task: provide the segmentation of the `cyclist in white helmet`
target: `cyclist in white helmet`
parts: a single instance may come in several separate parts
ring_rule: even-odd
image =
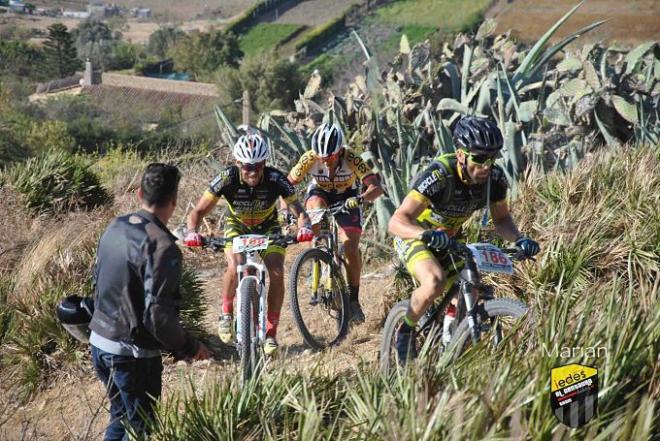
[[[287,207],[298,219],[298,241],[310,241],[313,236],[310,221],[296,195],[294,188],[281,171],[265,165],[270,155],[269,143],[259,133],[250,133],[240,137],[233,148],[233,153],[236,163],[228,167],[214,179],[187,218],[187,234],[183,242],[188,246],[201,246],[201,235],[197,232],[202,219],[214,208],[222,196],[226,199],[230,213],[225,224],[224,236],[229,238],[244,234],[272,234],[280,231],[276,206],[276,202],[280,197],[286,203]],[[261,255],[268,270],[270,281],[268,295],[267,325],[264,351],[270,355],[277,351],[276,335],[284,293],[284,273],[283,269],[285,249],[276,245],[270,245]],[[222,298],[222,314],[219,321],[218,335],[225,344],[233,343],[233,301],[238,283],[236,267],[241,263],[242,255],[232,253],[231,242],[225,249],[227,268],[223,277]]]
[[[312,178],[306,192],[305,207],[309,209],[325,207],[341,202],[349,209],[349,213],[340,215],[337,220],[340,228],[340,236],[346,256],[352,315],[351,320],[360,324],[365,318],[359,300],[361,261],[359,242],[362,231],[362,221],[361,202],[374,200],[383,193],[379,178],[362,158],[352,150],[344,145],[344,134],[337,124],[324,123],[315,130],[312,137],[312,149],[303,154],[296,165],[289,171],[288,180],[295,185],[300,184],[308,174]]]

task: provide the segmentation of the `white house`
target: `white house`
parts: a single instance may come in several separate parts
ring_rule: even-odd
[[[17,13],[21,13],[21,14],[26,12],[26,7],[24,3],[22,1],[18,0],[10,0],[9,3],[9,11],[12,12]]]

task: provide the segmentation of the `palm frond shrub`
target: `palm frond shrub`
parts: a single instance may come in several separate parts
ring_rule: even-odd
[[[102,187],[99,178],[90,169],[91,163],[83,157],[65,152],[51,152],[41,156],[29,159],[24,162],[16,164],[0,173],[0,185],[11,185],[24,194],[27,207],[38,212],[60,212],[78,208],[88,209],[100,206],[108,202],[111,198]]]

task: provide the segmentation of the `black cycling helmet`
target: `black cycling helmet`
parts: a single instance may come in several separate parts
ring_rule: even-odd
[[[62,300],[56,307],[57,317],[67,332],[83,343],[87,343],[91,332],[89,327],[94,311],[94,303],[92,297],[81,297],[77,295],[70,295]]]
[[[502,147],[503,143],[502,133],[496,124],[490,119],[471,116],[465,116],[459,120],[454,129],[453,136],[455,145],[470,152],[491,155],[497,154]]]

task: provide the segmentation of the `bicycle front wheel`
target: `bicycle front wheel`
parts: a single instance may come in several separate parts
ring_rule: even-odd
[[[482,339],[487,339],[493,348],[499,346],[504,336],[509,335],[515,330],[521,318],[526,315],[528,309],[526,305],[519,301],[511,299],[493,299],[485,302],[481,306],[486,314],[478,315],[476,326],[480,326]],[[459,324],[453,334],[448,349],[451,353],[454,360],[464,353],[472,342],[468,318],[466,317]],[[480,317],[487,315],[487,320],[482,320]]]
[[[316,248],[309,248],[297,256],[292,266],[289,289],[292,314],[306,344],[313,349],[320,350],[338,343],[347,333],[348,329],[349,313],[348,291],[342,273],[333,266],[332,256],[323,250]]]
[[[241,379],[244,383],[257,374],[258,364],[260,360],[260,354],[257,345],[257,320],[258,308],[257,281],[250,277],[243,281],[239,293],[241,301],[240,310],[240,324],[237,338],[239,347]]]

